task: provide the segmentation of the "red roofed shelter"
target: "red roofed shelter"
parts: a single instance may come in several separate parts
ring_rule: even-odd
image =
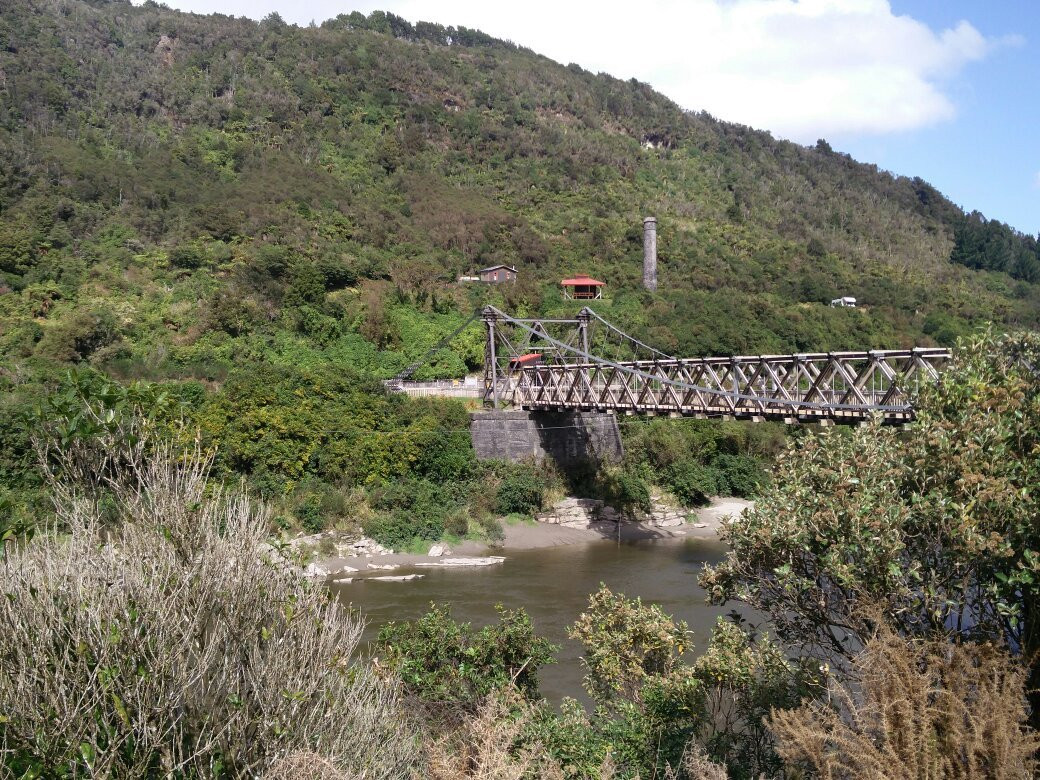
[[[605,283],[585,275],[579,275],[572,278],[562,280],[561,284],[563,287],[564,297],[568,299],[581,300],[602,299],[602,289],[605,285]]]

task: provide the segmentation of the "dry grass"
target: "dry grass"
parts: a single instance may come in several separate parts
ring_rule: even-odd
[[[678,771],[668,768],[665,780],[727,780],[728,774],[725,767],[711,761],[705,754],[700,746],[692,742],[687,747],[680,767]]]
[[[770,724],[778,743],[778,753],[787,763],[807,765],[820,778],[858,780],[886,778],[897,780],[1032,778],[1036,767],[1037,735],[1026,727],[1025,669],[991,645],[956,645],[941,641],[910,644],[887,629],[868,643],[854,663],[855,690],[834,685],[830,702],[813,702],[795,710],[773,711]]]
[[[539,778],[543,780],[563,780],[563,770],[536,744],[520,744],[522,735],[532,716],[530,705],[515,690],[507,689],[488,699],[473,717],[464,722],[456,734],[431,741],[427,747],[428,765],[422,775],[414,775],[415,780],[522,780],[526,778]]]
[[[19,774],[11,767],[38,765],[45,776],[120,777],[170,776],[235,777],[269,774],[275,765],[300,767],[300,755],[319,756],[331,769],[319,776],[369,779],[405,777],[416,758],[415,736],[401,716],[397,689],[350,659],[363,631],[361,622],[338,607],[323,589],[309,585],[266,544],[268,525],[264,510],[243,494],[214,491],[208,481],[208,460],[196,449],[186,455],[166,444],[138,445],[115,456],[105,455],[93,472],[80,453],[48,453],[57,464],[56,511],[62,533],[43,533],[22,548],[11,549],[0,574],[0,659],[0,714],[0,776]]]

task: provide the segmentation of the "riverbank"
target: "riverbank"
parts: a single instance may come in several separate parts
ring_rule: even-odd
[[[319,557],[308,568],[313,576],[342,580],[351,579],[356,575],[361,578],[400,578],[422,573],[431,566],[497,565],[512,551],[531,550],[619,539],[624,542],[648,540],[673,540],[695,538],[714,539],[724,519],[739,514],[753,502],[737,498],[716,498],[707,506],[690,512],[687,522],[668,527],[661,527],[646,523],[616,523],[612,521],[589,522],[586,528],[532,521],[503,524],[504,538],[501,544],[493,547],[479,541],[465,540],[449,548],[441,544],[430,546],[435,555],[375,552],[363,555]]]

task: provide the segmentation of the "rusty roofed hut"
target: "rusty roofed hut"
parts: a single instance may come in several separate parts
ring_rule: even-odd
[[[570,278],[561,280],[565,299],[582,300],[602,299],[602,289],[605,285],[605,283],[585,275],[580,275]]]

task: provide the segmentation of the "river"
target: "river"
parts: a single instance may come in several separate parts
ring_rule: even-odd
[[[368,620],[364,639],[371,643],[386,622],[412,619],[424,613],[432,602],[452,604],[454,619],[482,626],[496,620],[495,604],[500,603],[509,608],[523,607],[531,617],[536,632],[561,646],[557,663],[543,668],[540,676],[543,695],[555,702],[566,695],[585,700],[581,687],[580,644],[566,638],[566,630],[587,606],[588,596],[603,582],[614,591],[660,605],[667,614],[686,621],[694,633],[695,653],[703,649],[717,617],[731,610],[708,605],[696,579],[704,564],[719,562],[725,553],[725,546],[715,538],[652,540],[621,543],[602,541],[506,552],[504,564],[483,568],[400,569],[393,574],[417,571],[426,575],[423,579],[406,582],[357,581],[332,586],[339,599],[359,609]]]

